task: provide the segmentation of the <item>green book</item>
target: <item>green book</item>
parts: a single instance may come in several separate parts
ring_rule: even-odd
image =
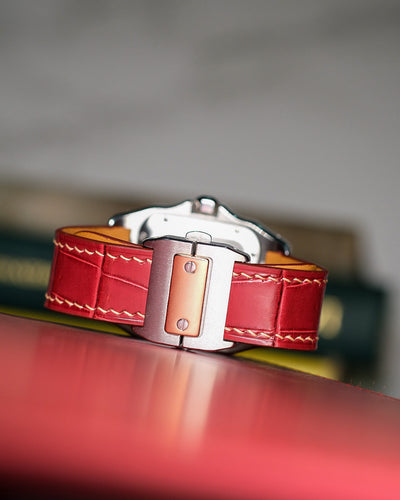
[[[43,307],[44,297],[49,278],[53,249],[52,239],[23,233],[6,231],[2,230],[0,234],[0,304],[35,309]]]

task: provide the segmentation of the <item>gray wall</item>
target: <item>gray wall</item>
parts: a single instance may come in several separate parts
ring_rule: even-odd
[[[179,1],[146,1],[2,0],[0,4],[0,175],[94,191],[179,199],[210,192],[233,206],[284,214],[305,220],[318,219],[353,225],[362,232],[364,249],[362,265],[367,278],[388,286],[393,293],[389,341],[385,353],[385,391],[400,397],[400,272],[398,219],[399,215],[400,101],[400,2],[387,0]]]

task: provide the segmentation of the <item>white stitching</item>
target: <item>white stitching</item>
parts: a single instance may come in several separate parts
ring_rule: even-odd
[[[247,334],[254,337],[261,337],[269,339],[276,338],[280,340],[287,340],[292,342],[296,342],[300,341],[305,342],[310,342],[314,343],[318,341],[318,336],[314,337],[309,336],[305,337],[299,336],[294,337],[288,334],[283,336],[278,333],[274,335],[269,333],[265,331],[256,331],[248,329],[242,329],[230,327],[225,327],[225,331],[230,332],[234,332],[244,336]]]
[[[311,280],[307,278],[303,279],[295,278],[291,279],[283,277],[281,278],[277,278],[271,275],[264,275],[256,274],[252,275],[242,272],[239,273],[233,272],[233,277],[243,277],[247,279],[245,280],[252,281],[261,281],[278,283],[285,282],[289,284],[293,283],[302,284],[317,284],[319,285],[326,284],[328,280],[324,279],[313,279]]]
[[[135,318],[137,315],[141,320],[146,316],[138,311],[134,313],[125,310],[121,311],[117,311],[111,308],[110,309],[106,309],[99,307],[93,308],[87,304],[81,305],[75,301],[73,302],[67,299],[61,299],[56,296],[52,296],[47,293],[45,295],[46,299],[52,302],[55,302],[61,305],[65,303],[70,307],[74,306],[81,310],[86,309],[92,312],[98,310],[103,314],[111,313],[118,316],[125,315],[131,318]],[[225,327],[225,331],[230,332],[234,332],[240,335],[244,335],[249,334],[254,337],[261,337],[269,339],[277,338],[280,340],[288,340],[292,342],[299,342],[297,341],[316,343],[319,337],[313,337],[307,336],[307,337],[287,335],[283,336],[279,334],[274,335],[264,331],[256,331],[249,329],[242,329],[231,327]]]
[[[106,256],[114,260],[121,258],[123,260],[127,262],[134,261],[142,264],[145,263],[152,263],[152,259],[147,258],[145,259],[141,259],[137,257],[133,256],[131,257],[127,257],[123,255],[113,255],[107,252],[105,254],[98,251],[97,250],[91,251],[85,248],[80,248],[76,246],[71,246],[67,243],[62,243],[59,241],[53,240],[54,245],[60,247],[61,249],[65,248],[69,251],[75,251],[80,254],[85,253],[91,256],[95,254],[101,257]]]
[[[234,332],[240,335],[244,335],[248,334],[251,336],[255,337],[274,338],[274,335],[268,333],[264,331],[256,331],[248,329],[242,329],[231,327],[225,327],[225,331],[230,332]]]
[[[298,336],[294,337],[292,335],[288,335],[282,336],[278,334],[276,334],[276,337],[280,340],[288,340],[292,342],[302,341],[303,343],[305,342],[309,342],[313,343],[317,342],[319,337],[318,336],[314,337],[307,336],[307,337]]]
[[[289,284],[295,283],[300,284],[315,284],[320,285],[326,284],[328,280],[324,279],[313,279],[311,280],[307,278],[303,279],[295,278],[291,279],[283,277],[281,278],[277,278],[272,275],[267,275],[255,274],[253,275],[242,272],[239,273],[233,272],[233,277],[243,277],[250,281],[261,281],[279,283],[285,282]],[[141,259],[135,256],[127,257],[121,254],[119,255],[113,255],[108,252],[102,253],[97,250],[91,251],[86,248],[80,248],[76,246],[71,246],[67,243],[62,243],[59,241],[53,240],[54,245],[60,247],[61,249],[65,248],[69,251],[75,251],[80,254],[85,253],[91,256],[95,254],[101,257],[106,256],[114,260],[121,259],[127,262],[134,261],[141,264],[146,263],[153,263],[151,258]]]
[[[104,309],[98,306],[94,308],[86,304],[83,305],[76,302],[73,302],[65,298],[61,299],[55,295],[51,296],[50,294],[46,293],[45,295],[46,299],[52,301],[50,302],[55,302],[61,305],[65,303],[66,304],[71,307],[74,306],[81,310],[86,309],[92,312],[99,310],[103,314],[111,313],[118,316],[125,315],[131,318],[135,318],[136,315],[142,320],[145,316],[140,312],[131,313],[125,310],[121,311],[117,311],[111,308],[109,309]]]

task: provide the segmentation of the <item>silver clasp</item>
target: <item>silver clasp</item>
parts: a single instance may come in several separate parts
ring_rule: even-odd
[[[142,244],[147,238],[158,238],[168,235],[184,238],[188,232],[198,232],[210,235],[214,243],[223,243],[248,254],[252,263],[259,263],[264,262],[266,252],[271,250],[283,252],[287,256],[290,252],[290,248],[287,242],[278,235],[266,228],[254,222],[239,217],[215,199],[210,197],[203,196],[193,200],[187,200],[177,205],[168,207],[153,207],[134,212],[119,214],[112,217],[109,221],[109,226],[120,225],[130,229],[130,242]]]
[[[245,254],[229,246],[216,243],[208,243],[173,237],[165,237],[145,240],[143,245],[153,249],[152,262],[146,306],[144,325],[140,327],[132,327],[133,331],[140,336],[153,342],[178,347],[212,351],[230,349],[235,343],[223,340],[233,269],[235,261],[245,262],[248,258]]]

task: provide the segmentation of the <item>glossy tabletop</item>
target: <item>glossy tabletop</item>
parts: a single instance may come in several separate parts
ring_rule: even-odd
[[[400,401],[314,376],[216,354],[202,354],[154,345],[138,340],[0,314],[0,486],[17,496],[97,498],[141,498],[320,499],[371,499],[400,498]]]

